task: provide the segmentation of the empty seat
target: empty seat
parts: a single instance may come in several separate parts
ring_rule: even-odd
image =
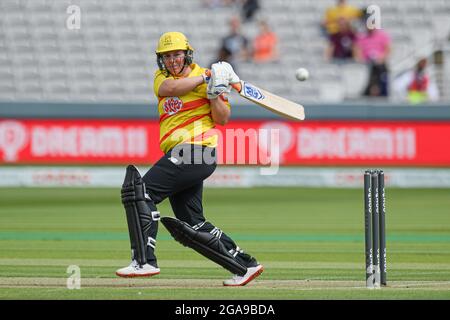
[[[5,84],[13,84],[15,77],[13,73],[6,70],[0,70],[0,83]]]
[[[59,70],[50,70],[46,72],[42,72],[45,77],[46,80],[50,82],[53,81],[66,81],[67,79],[70,75],[64,70]]]
[[[48,90],[50,93],[61,94],[65,95],[70,94],[71,90],[70,86],[69,86],[65,83],[59,82],[61,83],[55,84],[51,84],[48,86]]]
[[[7,100],[14,99],[16,96],[16,88],[13,84],[7,83],[1,83],[0,81],[0,96],[2,101]]]

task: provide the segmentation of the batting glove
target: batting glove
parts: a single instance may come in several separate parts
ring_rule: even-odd
[[[227,73],[227,78],[230,84],[231,83],[232,84],[240,82],[240,78],[238,76],[235,72],[233,68],[229,63],[222,61],[217,63],[212,66],[217,65],[217,68],[220,68],[224,70],[224,73]]]
[[[213,85],[212,76],[211,79],[208,83],[207,90],[207,98],[210,99],[214,99],[218,97],[220,95],[224,93],[229,93],[231,90],[231,85],[219,84],[216,86]]]
[[[231,91],[231,87],[229,84],[229,79],[230,75],[228,70],[221,65],[221,63],[216,63],[211,66],[211,77],[208,83],[207,90],[207,95],[208,99],[214,99],[218,96],[223,93],[228,93]]]

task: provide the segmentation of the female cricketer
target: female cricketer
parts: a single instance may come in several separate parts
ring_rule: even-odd
[[[159,213],[157,211],[156,205],[168,197],[176,218],[190,226],[195,232],[206,233],[210,236],[214,235],[222,248],[226,248],[226,255],[244,268],[242,274],[234,274],[232,278],[222,282],[226,286],[243,286],[262,273],[263,267],[255,258],[246,253],[228,236],[204,217],[202,202],[203,181],[213,173],[216,167],[215,148],[219,137],[213,133],[215,124],[225,125],[230,117],[230,105],[227,98],[232,83],[238,82],[239,78],[228,63],[220,62],[213,64],[208,77],[206,70],[193,62],[193,49],[184,34],[177,32],[167,32],[160,37],[156,53],[158,67],[154,79],[154,92],[158,100],[158,106],[160,126],[160,147],[165,155],[154,164],[142,178],[144,184],[146,203],[152,213],[153,218],[146,226],[145,253],[146,263],[141,264],[134,258],[132,246],[132,263],[128,266],[117,270],[116,275],[123,277],[149,277],[160,273],[155,252]]]

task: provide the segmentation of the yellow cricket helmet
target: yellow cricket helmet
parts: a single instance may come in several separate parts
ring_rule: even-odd
[[[165,52],[177,50],[193,51],[195,50],[191,47],[187,38],[183,33],[179,32],[167,32],[162,35],[159,40],[157,49],[156,54],[164,53]]]
[[[157,63],[160,70],[164,72],[166,76],[170,75],[164,63],[162,58],[162,54],[166,52],[177,50],[181,50],[186,51],[184,66],[180,73],[184,70],[185,67],[191,65],[193,62],[193,53],[194,49],[190,45],[187,38],[183,33],[179,32],[167,32],[162,35],[159,40],[158,45],[156,52],[157,58]]]

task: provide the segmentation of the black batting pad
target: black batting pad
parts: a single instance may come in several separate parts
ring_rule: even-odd
[[[233,273],[242,276],[247,272],[247,268],[236,261],[236,260],[227,250],[220,239],[208,232],[199,231],[195,230],[188,224],[175,218],[167,217],[162,217],[161,221],[166,228],[170,233],[174,239],[184,245],[193,249],[202,255],[218,264],[227,270]]]

